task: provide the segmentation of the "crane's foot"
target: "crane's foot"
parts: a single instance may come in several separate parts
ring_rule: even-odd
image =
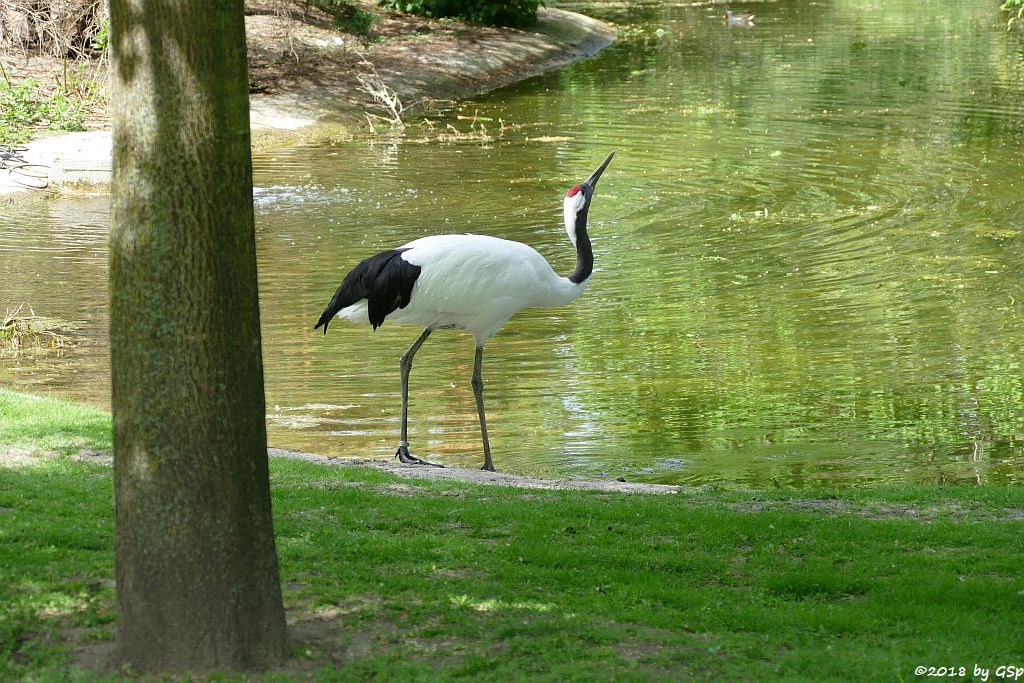
[[[492,463],[486,463],[482,466],[481,470],[483,471],[496,472],[496,471]]]
[[[402,445],[397,449],[395,458],[396,456],[402,464],[412,464],[436,467],[444,467],[443,465],[422,460],[411,455],[407,446]]]

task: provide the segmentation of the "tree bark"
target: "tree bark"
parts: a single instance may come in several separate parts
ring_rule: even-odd
[[[110,241],[110,333],[115,462],[117,645],[120,662],[142,672],[263,669],[284,659],[286,632],[271,516],[253,218],[246,48],[242,0],[111,0],[113,152],[112,225]]]

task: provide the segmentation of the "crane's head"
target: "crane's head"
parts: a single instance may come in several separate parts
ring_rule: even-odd
[[[598,180],[611,161],[615,153],[611,152],[587,180],[570,188],[566,194],[563,203],[566,230],[571,240],[575,246],[578,226],[585,226],[587,213]]]

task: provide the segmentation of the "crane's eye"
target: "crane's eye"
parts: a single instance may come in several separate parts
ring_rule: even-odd
[[[581,190],[581,185],[575,185],[567,192],[566,197],[573,197],[577,195]]]

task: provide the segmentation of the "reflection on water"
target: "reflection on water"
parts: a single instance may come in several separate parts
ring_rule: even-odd
[[[923,14],[915,1],[758,4],[755,29],[726,28],[717,8],[668,8],[658,4],[570,5],[619,24],[621,40],[595,58],[444,111],[397,141],[364,140],[280,151],[256,159],[256,203],[270,437],[272,444],[338,455],[389,455],[398,437],[398,358],[419,330],[388,325],[375,332],[339,322],[325,339],[311,327],[348,268],[369,254],[428,233],[479,232],[528,242],[567,274],[574,258],[560,226],[560,196],[614,148],[617,152],[590,210],[598,271],[584,297],[567,308],[522,312],[488,345],[484,365],[492,443],[498,469],[538,474],[581,474],[666,482],[798,485],[928,481],[1020,481],[1024,462],[1024,380],[1022,376],[1022,144],[1024,140],[1024,42],[988,0],[936,5]],[[83,343],[72,357],[51,362],[3,361],[0,384],[68,395],[101,404],[107,402],[105,201],[60,201],[6,211],[0,242],[0,305],[29,301],[39,312],[81,322]],[[470,379],[474,347],[468,334],[438,332],[420,351],[412,378],[411,427],[414,453],[448,463],[478,466],[482,460]],[[486,142],[460,114],[491,118]],[[476,137],[437,141],[449,125]]]

